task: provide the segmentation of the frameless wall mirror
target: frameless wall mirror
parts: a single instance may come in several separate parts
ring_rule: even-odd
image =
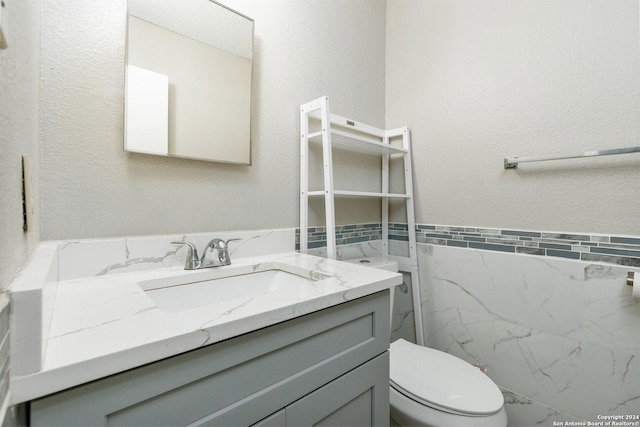
[[[128,0],[127,47],[125,86],[125,125],[124,146],[126,151],[247,165],[251,163],[250,136],[251,89],[253,46],[253,20],[218,3],[208,0]]]

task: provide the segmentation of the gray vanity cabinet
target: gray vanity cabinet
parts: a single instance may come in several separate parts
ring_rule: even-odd
[[[205,347],[32,401],[30,405],[30,422],[31,426],[78,425],[142,426],[147,425],[236,426],[389,425],[388,365],[389,325],[389,291],[383,291]]]
[[[388,352],[376,358],[333,381],[254,425],[251,427],[320,426],[347,426],[351,427],[362,426],[384,425],[388,420],[388,412],[380,410],[389,406],[388,379],[382,378],[381,372],[388,372],[389,361]],[[381,423],[381,419],[387,420]]]
[[[381,408],[389,408],[389,382],[388,378],[389,354],[385,353],[339,378],[289,406],[285,410],[287,426],[369,426],[382,424],[377,411]],[[387,379],[382,378],[379,372],[386,372]],[[385,413],[386,418],[385,425],[389,420],[387,411],[379,411]]]

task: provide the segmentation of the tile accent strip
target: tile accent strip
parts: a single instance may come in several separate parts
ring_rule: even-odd
[[[382,227],[380,223],[366,223],[350,225],[336,226],[336,244],[341,245],[366,242],[373,240],[381,240],[382,236]],[[308,232],[308,247],[311,249],[327,246],[326,237],[326,227],[309,227]],[[296,250],[300,250],[299,243],[299,238],[300,230],[296,227],[296,239],[295,246]],[[405,223],[405,233],[407,228]]]
[[[634,237],[625,237],[596,234],[582,234],[547,232],[538,232],[515,230],[484,228],[443,226],[439,225],[427,226],[421,225],[416,227],[416,238],[418,243],[422,243],[509,252],[521,254],[556,257],[593,262],[601,262],[634,267],[640,267],[640,238]]]
[[[416,224],[416,239],[418,243],[448,246],[542,256],[556,257],[591,262],[599,262],[632,267],[640,267],[640,236],[620,236],[597,234],[586,234],[524,231],[520,230]],[[369,223],[343,226],[337,227],[337,245],[382,239],[381,223]],[[309,228],[309,248],[326,247],[326,227]],[[406,223],[389,223],[389,240],[408,241],[408,228]],[[299,229],[296,229],[296,250],[299,250]]]

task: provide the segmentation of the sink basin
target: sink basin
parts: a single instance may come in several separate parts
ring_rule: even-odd
[[[204,278],[216,274],[219,270],[204,271],[200,274],[185,274],[168,279],[164,278],[139,282],[148,297],[162,310],[166,312],[176,312],[189,309],[236,300],[240,303],[266,295],[279,298],[297,298],[309,296],[316,292],[315,282],[331,277],[323,275],[318,276],[309,271],[293,272],[275,268],[259,271],[248,272],[242,268],[236,271],[222,272],[223,277]]]

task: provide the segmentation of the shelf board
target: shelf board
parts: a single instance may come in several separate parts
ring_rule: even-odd
[[[371,192],[361,191],[334,190],[334,197],[358,197],[381,198],[392,198],[407,199],[411,197],[409,194],[393,193]],[[320,190],[318,191],[309,191],[308,196],[325,196],[325,191]]]
[[[382,129],[347,118],[336,114],[330,113],[329,116],[329,123],[333,126],[338,126],[369,134],[379,138],[381,138],[385,136],[386,131]],[[321,115],[320,110],[316,110],[309,113],[309,117],[319,120],[321,120]]]
[[[398,153],[402,154],[407,153],[406,149],[400,147],[394,146],[377,141],[376,139],[361,135],[335,129],[331,129],[331,139],[332,147],[342,149],[370,154],[393,154]],[[315,141],[322,142],[322,132],[318,131],[308,135],[309,141]]]

